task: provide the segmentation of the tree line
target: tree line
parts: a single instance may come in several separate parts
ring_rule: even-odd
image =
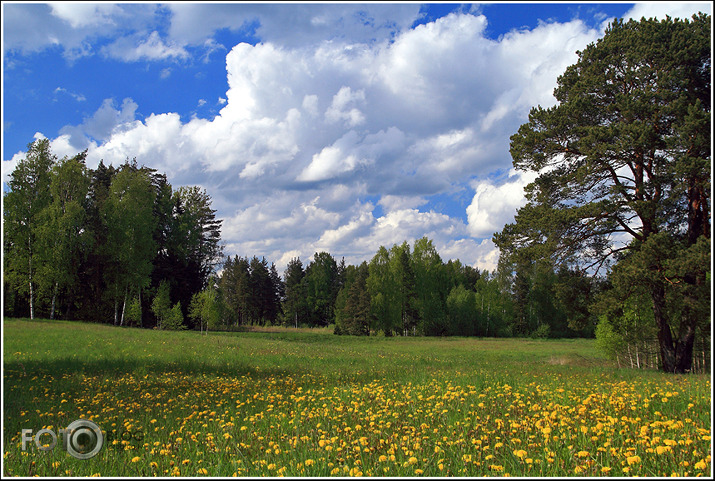
[[[432,241],[424,236],[411,247],[406,241],[388,248],[381,246],[371,260],[357,265],[348,265],[327,252],[317,252],[306,266],[299,257],[291,259],[282,276],[265,258],[227,257],[220,273],[202,293],[203,322],[215,330],[252,325],[278,325],[298,327],[322,327],[334,325],[334,333],[341,335],[513,336],[552,337],[592,336],[597,318],[588,311],[588,302],[598,289],[598,283],[580,273],[563,269],[556,271],[543,266],[515,274],[505,269],[498,269],[491,273],[463,264],[458,260],[443,262]]]
[[[96,169],[90,169],[85,165],[86,151],[60,160],[52,153],[48,139],[39,139],[30,144],[25,158],[19,161],[8,182],[9,191],[4,195],[4,306],[6,315],[90,320],[125,325],[162,325],[156,320],[166,317],[170,311],[181,326],[188,316],[191,298],[206,287],[212,274],[221,261],[220,226],[207,191],[195,186],[172,188],[165,175],[129,160],[117,168],[100,163]],[[166,309],[159,303],[151,309],[158,293],[170,304]]]

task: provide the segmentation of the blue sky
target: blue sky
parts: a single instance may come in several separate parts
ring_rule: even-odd
[[[36,136],[48,137],[58,157],[88,149],[88,165],[93,168],[100,160],[117,165],[128,157],[167,173],[172,186],[199,185],[207,189],[224,224],[223,235],[227,254],[262,255],[282,269],[293,256],[308,261],[316,251],[325,250],[352,263],[369,260],[379,246],[430,236],[443,258],[493,270],[499,254],[490,240],[524,203],[523,188],[534,176],[512,170],[507,143],[534,105],[551,106],[557,76],[577,59],[575,52],[600,38],[611,18],[689,16],[698,11],[711,12],[710,4],[674,2],[634,3],[326,4],[56,3],[50,4],[3,2],[3,180]]]

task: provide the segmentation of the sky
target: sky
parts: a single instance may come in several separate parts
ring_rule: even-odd
[[[484,3],[478,4],[360,3],[34,3],[2,2],[2,108],[3,184],[35,138],[48,138],[58,158],[87,150],[87,166],[94,169],[100,161],[117,166],[132,158],[167,175],[172,186],[197,185],[207,190],[222,225],[225,255],[264,257],[282,272],[291,259],[299,256],[305,266],[316,252],[326,251],[352,265],[370,259],[379,247],[429,237],[445,262],[452,258],[481,269],[495,270],[499,254],[491,239],[525,203],[523,188],[536,176],[513,170],[508,140],[527,119],[532,106],[552,107],[557,77],[578,59],[576,52],[597,41],[614,18],[689,17],[700,11],[711,14],[711,2],[587,3]]]

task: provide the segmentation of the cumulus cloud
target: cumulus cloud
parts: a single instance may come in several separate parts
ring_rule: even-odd
[[[68,23],[71,27],[76,29],[81,27],[94,26],[116,25],[116,19],[124,16],[122,10],[119,5],[109,4],[77,3],[61,2],[51,2],[49,5],[51,9],[52,15],[63,20]]]
[[[478,238],[491,237],[493,233],[497,232],[506,224],[512,222],[517,210],[525,204],[524,187],[536,179],[536,174],[530,172],[526,173],[511,169],[507,181],[497,185],[488,181],[475,182],[475,194],[471,203],[467,208],[467,214],[469,231],[472,236]]]
[[[79,126],[67,126],[55,141],[58,149],[89,147],[88,164],[95,165],[100,159],[117,164],[133,157],[167,174],[172,185],[201,185],[211,194],[219,214],[224,220],[223,233],[227,254],[264,255],[282,267],[293,257],[307,258],[322,248],[355,263],[371,257],[378,247],[429,236],[446,259],[455,258],[482,268],[495,268],[498,254],[490,239],[524,203],[523,188],[533,177],[509,171],[508,139],[526,119],[531,106],[551,106],[557,77],[577,58],[575,53],[603,34],[578,20],[566,23],[543,23],[531,30],[513,31],[496,40],[484,36],[489,19],[480,14],[452,14],[413,29],[405,28],[417,18],[418,6],[251,5],[239,10],[224,4],[210,8],[204,4],[170,4],[171,20],[168,35],[131,36],[110,45],[104,53],[126,59],[184,58],[187,44],[204,44],[209,33],[221,28],[241,28],[253,31],[263,43],[234,45],[226,55],[227,91],[219,99],[221,110],[214,118],[183,121],[177,112],[159,113],[135,120],[136,104],[127,99],[121,107],[109,100]],[[448,215],[427,207],[430,196],[458,191],[473,188],[474,195],[463,216]],[[93,26],[80,14],[73,20],[79,29]],[[289,19],[295,21],[294,34],[288,34]]]
[[[420,6],[416,4],[284,4],[280,5],[264,4],[243,4],[239,6],[227,4],[215,5],[187,2],[178,2],[170,5],[172,16],[170,35],[174,40],[190,44],[199,44],[219,30],[224,29],[252,33],[264,41],[295,47],[314,44],[333,39],[360,42],[386,39],[407,28],[419,17]]]
[[[85,135],[90,164],[102,159],[117,164],[132,156],[168,174],[172,183],[202,184],[213,194],[221,216],[225,218],[224,235],[228,246],[279,256],[299,245],[308,253],[319,246],[366,256],[380,246],[427,236],[454,252],[462,246],[471,257],[482,242],[468,237],[490,236],[498,221],[518,205],[516,190],[523,187],[522,183],[509,182],[513,199],[498,209],[484,200],[506,189],[503,185],[494,192],[479,186],[468,213],[468,223],[439,212],[424,210],[424,198],[456,188],[463,189],[470,179],[483,178],[509,164],[507,141],[534,104],[553,102],[551,94],[557,76],[575,59],[575,52],[599,35],[581,23],[545,24],[531,31],[515,32],[498,42],[483,36],[487,20],[482,16],[452,14],[400,34],[392,41],[357,43],[328,41],[309,47],[292,47],[270,43],[236,45],[226,56],[228,87],[220,114],[211,120],[195,118],[183,123],[177,113],[152,114],[142,121],[134,120],[135,103],[118,107],[110,100],[80,126],[63,129],[73,145],[80,146],[79,135]],[[377,196],[384,213],[378,217],[365,196]],[[156,38],[159,55],[165,45]]]
[[[172,42],[166,42],[162,39],[157,31],[153,31],[146,37],[143,35],[137,35],[130,37],[122,37],[101,49],[102,53],[107,56],[129,62],[141,60],[187,59],[191,56],[184,47]]]
[[[51,47],[60,47],[65,57],[70,60],[97,53],[92,45],[101,39],[115,39],[127,34],[148,36],[151,32],[149,28],[155,21],[161,7],[148,4],[116,4],[64,2],[56,2],[48,4],[20,3],[3,4],[3,50],[5,54],[38,52]]]
[[[78,150],[82,150],[88,147],[93,141],[97,141],[101,142],[110,140],[113,134],[117,133],[123,128],[129,128],[135,118],[135,112],[139,106],[130,98],[125,98],[118,109],[115,99],[109,99],[105,99],[97,111],[90,117],[85,119],[83,123],[77,126],[65,126],[60,130],[60,134],[68,137],[68,142]]]
[[[639,20],[644,17],[651,18],[665,19],[665,15],[675,18],[688,19],[698,12],[702,12],[711,15],[712,13],[712,2],[696,2],[692,3],[686,2],[645,2],[643,3],[637,3],[623,16],[626,20],[630,19]]]

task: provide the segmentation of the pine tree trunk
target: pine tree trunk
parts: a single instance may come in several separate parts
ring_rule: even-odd
[[[658,332],[658,338],[661,362],[663,372],[676,373],[676,355],[670,328],[665,311],[665,301],[664,288],[661,286],[657,286],[652,289],[651,294],[653,305],[653,312]]]
[[[693,349],[695,337],[695,327],[691,321],[683,330],[683,332],[677,341],[675,347],[675,373],[686,373],[691,371],[693,366]]]

